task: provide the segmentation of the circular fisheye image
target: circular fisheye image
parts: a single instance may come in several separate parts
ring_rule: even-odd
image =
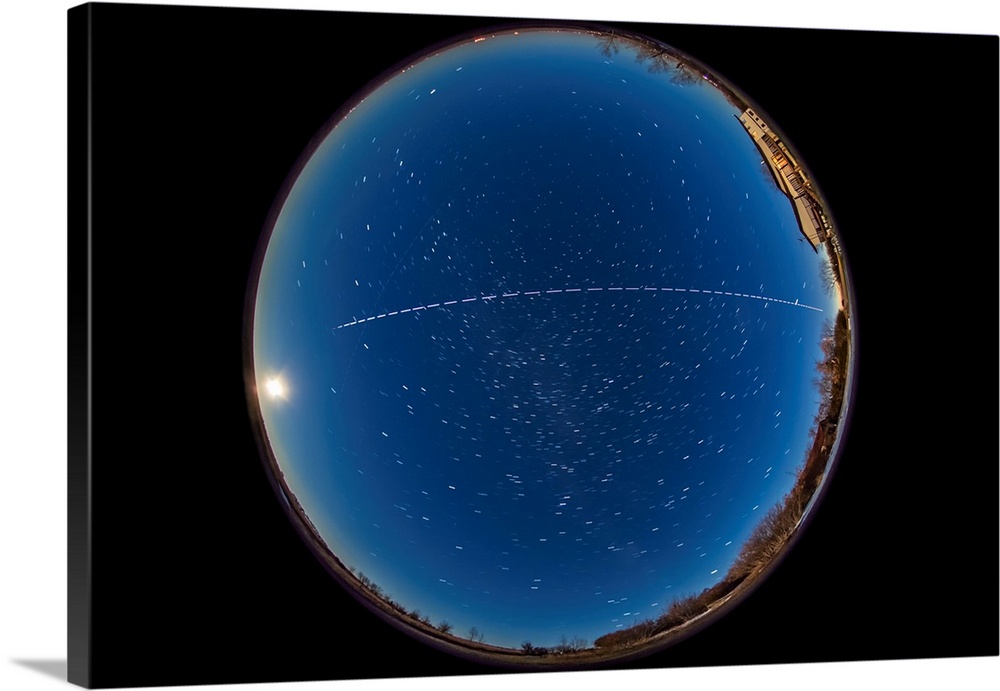
[[[661,650],[715,622],[755,588],[789,549],[814,509],[836,460],[849,409],[853,355],[851,283],[833,217],[799,153],[749,97],[698,61],[652,39],[608,29],[556,25],[505,27],[430,49],[373,83],[330,122],[287,185],[262,238],[248,300],[248,394],[264,460],[290,516],[334,579],[373,611],[427,644],[483,663],[508,668],[582,668],[618,662]]]

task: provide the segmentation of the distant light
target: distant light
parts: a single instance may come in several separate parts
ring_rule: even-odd
[[[283,398],[285,393],[285,388],[282,382],[276,378],[272,378],[267,381],[265,386],[268,393],[270,394],[272,398]]]

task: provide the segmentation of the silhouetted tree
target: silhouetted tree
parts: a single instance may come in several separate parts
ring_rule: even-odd
[[[781,551],[797,527],[802,516],[802,503],[794,493],[789,493],[782,502],[772,507],[755,527],[742,547],[730,571],[731,575],[749,574],[762,568],[772,561]]]
[[[620,49],[620,38],[613,29],[612,31],[601,35],[601,53],[604,55],[609,57],[613,54],[617,54]]]
[[[691,595],[675,599],[665,611],[657,620],[658,627],[663,630],[684,624],[707,610],[709,602],[705,592],[699,595]]]
[[[437,626],[436,628],[444,634],[448,634],[453,628],[452,624],[446,620],[442,620]]]
[[[700,85],[704,81],[703,76],[700,71],[693,66],[683,62],[679,61],[675,64],[671,79],[671,83],[679,85]]]
[[[622,629],[606,634],[595,639],[594,646],[600,648],[624,648],[642,643],[649,639],[657,629],[656,623],[648,619],[626,629]]]
[[[827,294],[833,294],[834,290],[837,286],[839,282],[839,277],[837,268],[832,261],[826,261],[823,265],[821,276],[824,289]]]
[[[675,58],[668,53],[664,46],[650,42],[641,42],[635,41],[634,46],[636,49],[636,62],[647,67],[648,72],[655,74],[666,72],[670,70]]]
[[[469,639],[475,642],[482,642],[484,637],[483,633],[479,631],[477,627],[473,626],[469,629]]]
[[[535,647],[530,641],[526,641],[521,645],[522,652],[527,655],[538,656],[548,655],[549,651],[546,647]]]

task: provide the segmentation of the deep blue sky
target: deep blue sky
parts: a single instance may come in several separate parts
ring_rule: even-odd
[[[697,592],[722,578],[756,521],[789,490],[806,448],[817,399],[812,383],[820,329],[835,313],[820,280],[821,257],[801,238],[788,200],[776,190],[730,104],[707,83],[680,85],[638,63],[628,45],[605,57],[597,37],[577,32],[520,32],[463,44],[411,65],[361,102],[331,132],[300,176],[276,223],[260,277],[254,329],[254,364],[259,385],[278,376],[287,389],[283,397],[260,399],[266,430],[286,479],[332,550],[406,606],[453,623],[459,635],[476,625],[491,643],[552,645],[563,635],[589,639],[659,613],[675,598]]]

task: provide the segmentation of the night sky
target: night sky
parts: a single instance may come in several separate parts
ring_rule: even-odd
[[[822,287],[823,258],[801,236],[789,201],[776,187],[733,106],[707,82],[684,83],[639,62],[627,41],[606,55],[599,36],[582,32],[534,30],[484,36],[418,59],[356,103],[323,140],[289,192],[271,234],[258,283],[253,330],[253,358],[265,431],[287,483],[333,552],[406,607],[452,623],[458,636],[477,626],[488,643],[553,645],[562,635],[589,639],[659,614],[676,598],[699,592],[722,579],[756,522],[789,491],[811,441],[808,434],[819,403],[814,381],[821,328],[835,316],[836,302]]]

